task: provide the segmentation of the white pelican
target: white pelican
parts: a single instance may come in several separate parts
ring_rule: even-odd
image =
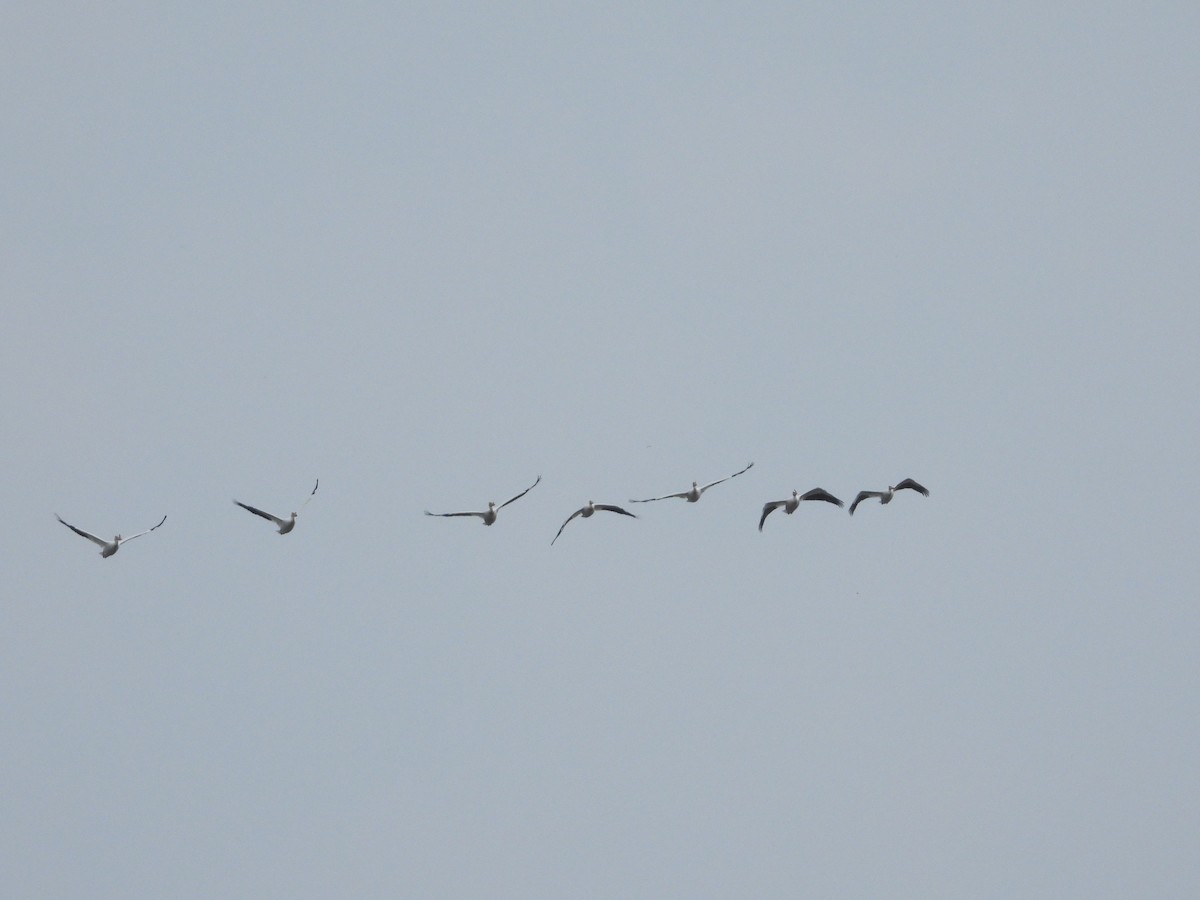
[[[859,503],[866,499],[879,497],[881,505],[886,505],[891,501],[895,492],[904,489],[912,489],[928,497],[930,491],[909,477],[893,486],[889,486],[886,491],[861,491],[849,507],[849,512],[852,516]]]
[[[498,511],[508,505],[522,497],[541,481],[540,474],[531,486],[503,503],[497,506],[494,501],[489,501],[487,510],[449,513],[432,513],[426,509],[425,516],[455,517],[474,516],[480,517],[484,525],[489,526],[496,521]]]
[[[629,501],[635,503],[642,503],[674,498],[681,498],[690,503],[696,503],[705,491],[714,486],[729,480],[747,471],[754,465],[753,461],[743,469],[731,475],[700,487],[696,481],[692,481],[692,487],[688,490],[659,497]]]
[[[294,529],[298,512],[291,512],[290,518],[284,519],[236,500],[232,501],[240,507],[256,515],[269,520],[276,524],[280,535],[286,535]],[[317,479],[312,492],[301,507],[302,510],[315,494],[319,486],[319,479]]]
[[[603,504],[596,504],[589,500],[585,506],[574,512],[569,516],[560,528],[551,543],[552,546],[570,521],[581,516],[585,518],[591,517],[598,510],[609,511],[623,515],[636,518],[637,516],[615,505]]]
[[[844,505],[842,501],[830,493],[819,487],[810,490],[802,495],[795,489],[791,498],[769,502],[764,505],[758,528],[761,532],[764,523],[768,515],[776,509],[782,507],[789,516],[798,508],[800,502],[808,500],[817,500],[831,503],[840,507]]]
[[[124,538],[119,534],[114,536],[113,540],[110,542],[80,529],[66,522],[56,514],[58,521],[65,525],[77,534],[90,540],[101,547],[100,555],[104,558],[110,557],[116,553],[122,544],[155,530],[165,522],[166,516],[156,525],[151,528]]]

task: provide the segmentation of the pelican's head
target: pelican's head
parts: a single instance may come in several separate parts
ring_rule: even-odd
[[[298,513],[294,511],[291,514],[292,519],[296,519],[298,517]]]
[[[114,543],[120,543],[122,539],[122,535],[118,534],[114,536]]]
[[[698,487],[698,483],[697,481],[693,481],[692,485],[693,487],[693,489],[696,489]]]
[[[488,500],[488,506],[489,510],[495,510],[496,506],[495,502],[490,500],[489,502]]]

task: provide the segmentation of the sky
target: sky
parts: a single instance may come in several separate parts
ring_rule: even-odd
[[[0,564],[0,889],[12,897],[1182,897],[1200,892],[1200,627],[1197,496],[1200,182],[1200,12],[1191,4],[377,4],[23,4],[1,28],[0,402],[5,425]],[[820,486],[847,500],[908,476],[930,488],[847,512],[817,502],[756,527],[763,503]],[[624,504],[722,478],[755,463],[693,504],[671,499],[560,526],[585,501]],[[165,514],[167,523],[106,559],[54,518],[103,536],[146,529]],[[423,513],[484,509],[542,476],[493,526]],[[286,516],[321,480],[291,535],[233,506],[233,498]]]

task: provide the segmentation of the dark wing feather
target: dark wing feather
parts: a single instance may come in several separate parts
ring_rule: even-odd
[[[423,513],[428,516],[449,517],[456,517],[477,516],[481,517],[485,514],[481,512],[466,512],[444,513],[433,513],[427,510]]]
[[[232,501],[240,507],[254,514],[263,518],[277,523],[281,521],[271,514],[236,500]]]
[[[498,506],[497,510],[503,508],[516,500],[521,498],[540,482],[542,476],[539,475],[535,481],[530,487],[508,500]]]
[[[121,543],[125,543],[137,537],[139,537],[149,533],[158,528],[166,521],[167,516],[165,514],[161,521],[151,528],[123,539]]]
[[[594,509],[609,511],[631,517],[637,517],[636,515],[615,505],[603,504],[594,504]]]
[[[583,512],[583,507],[571,514],[564,522],[556,534],[554,540],[553,538],[551,544],[552,546],[565,528],[567,524]]]
[[[884,493],[875,491],[868,491],[864,490],[859,492],[849,508],[849,514],[853,515],[855,509],[863,500],[875,497],[882,497]]]
[[[63,520],[56,514],[58,521],[63,524],[77,534],[90,540],[101,546],[106,546],[108,542],[98,537],[80,529]]]
[[[801,500],[818,500],[831,503],[839,507],[845,506],[843,501],[820,487],[809,490],[798,498]]]
[[[676,493],[653,498],[641,499],[632,499],[628,502],[635,503],[653,502],[665,499],[678,498],[686,498],[688,492],[684,492]]]
[[[744,468],[726,477],[703,486],[700,490],[702,492],[711,487],[729,480],[740,475],[749,470],[754,465],[753,461]]]
[[[786,504],[786,500],[767,502],[763,508],[758,528],[761,533],[765,520],[770,513],[780,506]]]
[[[911,478],[907,478],[895,485],[894,490],[911,489],[916,491],[925,496],[929,496],[929,490]]]

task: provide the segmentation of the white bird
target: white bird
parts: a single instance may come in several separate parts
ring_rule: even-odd
[[[155,530],[165,522],[166,516],[156,525],[142,532],[124,538],[119,534],[114,536],[111,542],[84,531],[66,522],[56,514],[58,521],[68,527],[77,534],[90,540],[101,547],[100,555],[104,558],[110,557],[116,553],[122,544]]]
[[[290,514],[290,518],[282,518],[236,500],[232,501],[238,506],[258,516],[271,521],[276,524],[280,535],[286,535],[294,529],[298,513],[294,511]],[[319,486],[319,479],[317,479],[312,492],[301,507],[302,510],[315,494]]]
[[[745,472],[754,465],[753,461],[743,469],[731,475],[700,487],[697,482],[693,480],[691,489],[682,492],[670,494],[658,497],[636,500],[631,499],[630,502],[639,503],[652,502],[665,499],[676,498],[681,498],[690,503],[696,503],[705,491],[714,486],[729,480]]]
[[[615,505],[603,504],[596,504],[589,500],[585,506],[574,512],[569,516],[560,528],[551,543],[551,546],[556,541],[568,523],[577,517],[590,518],[597,510],[609,511],[623,515],[636,518],[637,516]]]
[[[886,505],[891,501],[895,492],[904,489],[911,489],[929,497],[929,491],[911,478],[907,478],[893,486],[889,486],[886,491],[860,491],[848,509],[851,516],[859,503],[866,499],[873,498],[879,498],[881,505]]]
[[[531,486],[503,503],[497,506],[494,501],[489,501],[487,510],[449,513],[432,513],[426,509],[425,516],[453,517],[476,516],[481,518],[484,525],[489,526],[496,521],[499,510],[521,498],[541,481],[540,474]]]
[[[802,501],[813,500],[828,502],[840,507],[844,505],[842,501],[830,493],[819,487],[810,490],[802,495],[795,489],[791,498],[769,502],[764,505],[758,528],[761,532],[767,516],[776,509],[782,507],[788,515],[794,513]]]

